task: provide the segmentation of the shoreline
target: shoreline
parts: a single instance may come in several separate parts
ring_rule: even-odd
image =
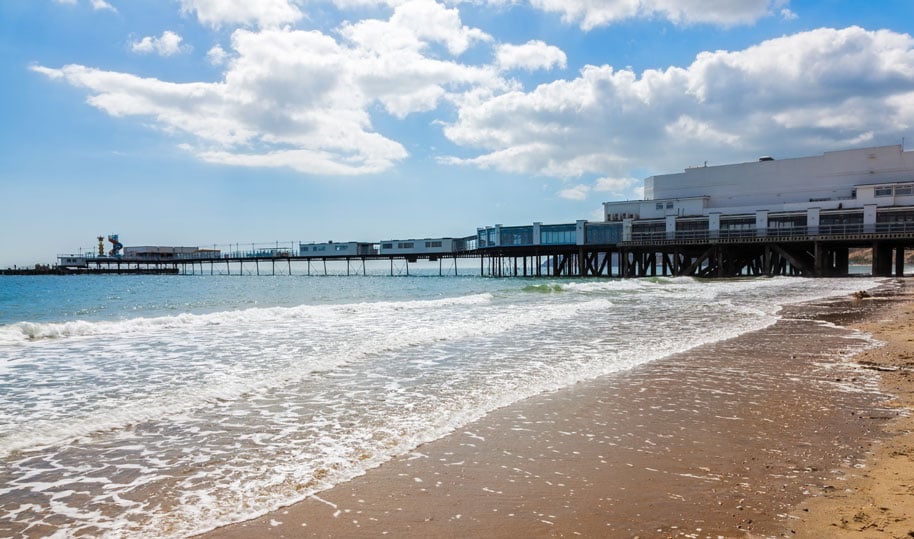
[[[805,500],[791,513],[791,530],[796,537],[871,538],[914,537],[914,409],[914,289],[909,287],[914,281],[904,278],[905,287],[895,294],[883,299],[888,305],[850,327],[869,333],[885,344],[881,347],[863,351],[853,358],[859,365],[879,373],[880,386],[887,395],[884,407],[899,411],[897,417],[885,425],[882,434],[871,450],[865,466],[855,471],[843,488],[829,489]]]
[[[859,367],[847,358],[846,345],[867,346],[865,339],[849,330],[820,323],[822,319],[866,321],[869,311],[882,312],[881,300],[848,301],[786,306],[782,320],[769,328],[665,358],[632,371],[606,377],[516,403],[351,480],[257,519],[217,528],[202,537],[359,536],[443,536],[463,534],[497,537],[532,536],[686,536],[690,537],[791,536],[796,521],[808,527],[795,530],[812,538],[830,530],[808,517],[819,509],[802,510],[805,499],[830,500],[837,481],[850,485],[870,454],[867,446],[884,437],[883,424],[899,410],[882,406],[886,398],[876,389],[883,372]]]

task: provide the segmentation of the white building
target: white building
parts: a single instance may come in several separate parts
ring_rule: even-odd
[[[914,221],[914,151],[906,152],[901,145],[827,152],[819,156],[778,160],[767,156],[748,163],[690,168],[681,173],[658,175],[645,179],[643,201],[604,202],[604,221],[623,223],[623,238],[629,239],[640,232],[673,234],[702,230],[714,235],[720,231],[754,229],[758,235],[766,235],[773,229],[805,229],[811,233],[819,233],[822,227],[860,227],[860,231],[872,232],[881,223],[901,223]]]
[[[323,243],[299,243],[299,256],[315,258],[330,257],[353,256],[368,256],[377,254],[377,248],[370,243],[360,242],[327,242]]]
[[[449,254],[458,251],[458,241],[453,238],[425,238],[421,239],[383,240],[379,243],[379,254],[384,255],[410,255]]]

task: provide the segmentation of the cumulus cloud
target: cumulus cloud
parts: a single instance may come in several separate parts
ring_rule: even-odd
[[[531,71],[542,69],[565,68],[567,60],[565,53],[557,47],[549,45],[539,40],[532,40],[522,45],[500,44],[496,50],[496,63],[501,70],[520,69]]]
[[[565,22],[579,25],[582,29],[587,30],[632,18],[663,18],[678,24],[703,23],[728,26],[751,24],[764,17],[771,15],[774,10],[786,4],[786,0],[749,0],[733,1],[707,0],[531,0],[531,5],[544,11],[558,13]]]
[[[105,10],[117,13],[117,9],[105,0],[91,0],[91,4],[94,10]]]
[[[213,65],[223,65],[229,56],[229,55],[221,46],[217,44],[208,51],[206,56],[208,61]]]
[[[562,190],[558,193],[559,197],[564,199],[581,201],[582,200],[586,200],[591,190],[590,186],[581,184]]]
[[[594,191],[605,192],[618,197],[623,196],[639,183],[640,180],[633,178],[621,177],[623,178],[607,177],[597,178],[595,182]]]
[[[432,43],[444,44],[452,55],[459,55],[466,51],[474,42],[490,41],[492,37],[478,29],[464,26],[459,18],[459,11],[455,8],[449,9],[433,0],[408,0],[397,5],[388,21],[372,19],[344,25],[342,32],[348,39],[372,50],[379,51],[398,49],[422,50]]]
[[[90,0],[90,4],[94,10],[99,11],[110,11],[117,14],[118,10],[115,7],[105,0]],[[79,4],[79,0],[54,0],[55,3],[65,5],[75,5]]]
[[[140,54],[156,53],[162,56],[171,56],[185,51],[187,47],[182,47],[181,43],[183,39],[180,35],[171,31],[164,31],[160,37],[145,37],[140,40],[131,43],[131,50]]]
[[[180,0],[182,13],[189,14],[193,13],[201,23],[216,28],[227,26],[242,26],[275,27],[294,23],[300,20],[303,16],[295,0]]]
[[[464,27],[453,11],[425,0],[415,0],[396,7],[389,20],[365,20],[340,28],[336,38],[319,32],[282,28],[234,30],[231,39],[231,59],[220,82],[175,83],[76,65],[53,68],[33,65],[32,70],[89,90],[88,103],[113,116],[151,118],[149,123],[175,136],[182,147],[208,162],[255,167],[289,167],[305,173],[339,175],[366,174],[384,171],[409,155],[401,144],[373,130],[369,110],[379,105],[397,117],[434,109],[443,100],[472,88],[497,88],[504,84],[494,68],[466,66],[452,59],[439,58],[441,51],[429,49],[436,43],[455,53],[486,36],[477,30]],[[210,60],[226,60],[228,53],[218,46],[208,52]]]
[[[511,172],[568,178],[588,174],[625,177],[632,168],[650,166],[660,172],[672,171],[710,159],[721,163],[765,154],[798,155],[867,142],[878,133],[898,140],[914,123],[914,40],[910,35],[852,27],[844,29],[820,29],[766,41],[741,51],[701,52],[689,66],[645,71],[639,75],[628,69],[616,70],[609,66],[586,66],[577,78],[543,84],[528,92],[516,90],[495,95],[473,94],[460,103],[456,121],[444,127],[446,136],[456,144],[481,151],[476,157],[452,158],[446,161]]]

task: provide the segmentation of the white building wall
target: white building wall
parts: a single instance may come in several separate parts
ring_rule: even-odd
[[[768,221],[768,210],[757,210],[756,213],[756,224],[755,224],[758,237],[767,235]]]
[[[710,212],[708,218],[709,216],[709,233],[710,237],[715,238],[719,236],[720,226],[720,221],[721,213],[717,212]]]
[[[587,222],[586,220],[577,220],[576,223],[575,234],[576,242],[575,244],[580,246],[585,244],[585,226]]]
[[[669,240],[675,237],[677,215],[667,215],[666,217],[665,228],[666,236]]]
[[[645,180],[645,198],[650,200],[673,199],[708,196],[712,207],[757,207],[766,205],[809,202],[816,199],[829,199],[834,200],[851,199],[853,190],[857,185],[914,181],[914,151],[906,153],[900,145],[829,152],[819,156],[686,169],[683,173],[654,176]],[[862,194],[858,188],[857,197]]]
[[[616,202],[604,202],[604,221],[620,221],[628,217],[634,216],[635,218],[639,218],[641,213],[643,201],[620,201]]]
[[[864,208],[863,218],[864,230],[866,232],[870,232],[875,231],[875,226],[877,219],[877,205],[865,205]]]
[[[817,234],[819,230],[820,222],[820,208],[807,208],[807,232],[810,234]]]

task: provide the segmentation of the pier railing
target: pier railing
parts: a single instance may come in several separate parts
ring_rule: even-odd
[[[745,242],[798,239],[799,240],[863,238],[869,236],[878,239],[897,235],[907,237],[914,235],[914,222],[893,222],[889,223],[863,224],[859,223],[847,224],[831,224],[815,226],[756,228],[709,230],[634,232],[631,241],[621,243],[644,244],[661,244],[673,242],[699,243],[718,242]]]

